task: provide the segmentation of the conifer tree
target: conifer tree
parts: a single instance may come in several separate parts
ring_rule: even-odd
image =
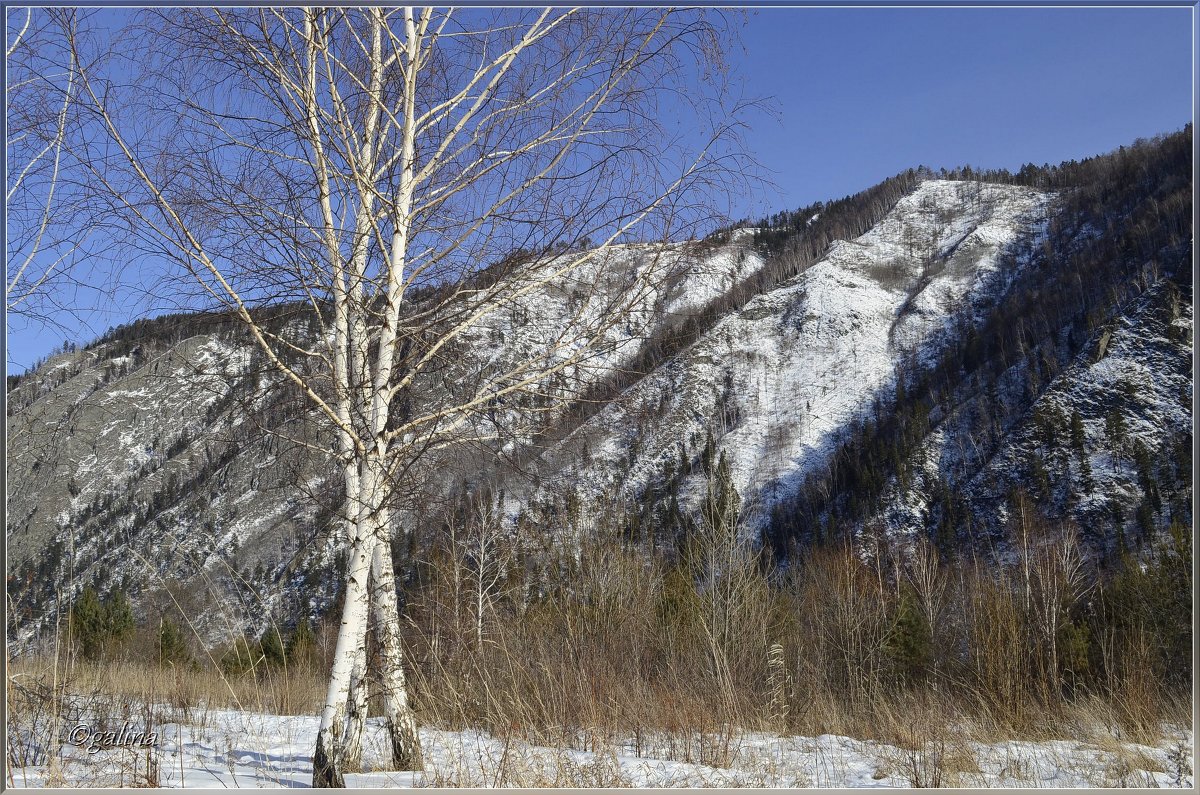
[[[72,607],[70,612],[71,636],[79,651],[85,659],[96,659],[101,653],[106,635],[105,620],[105,611],[94,589],[90,586],[85,588],[79,598]]]
[[[281,637],[277,628],[273,625],[264,634],[259,644],[262,657],[265,664],[270,667],[282,667],[286,661],[286,655]]]
[[[158,661],[161,666],[186,664],[192,660],[183,635],[177,624],[168,617],[163,617],[160,622],[158,637]]]

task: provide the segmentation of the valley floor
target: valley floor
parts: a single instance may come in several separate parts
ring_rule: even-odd
[[[426,772],[382,772],[385,736],[379,722],[371,721],[364,747],[364,771],[345,776],[349,787],[471,786],[640,787],[710,786],[793,787],[891,787],[928,786],[987,787],[1191,787],[1194,739],[1191,729],[1167,731],[1158,746],[1137,745],[1100,732],[1086,740],[1014,741],[988,744],[952,739],[916,750],[839,736],[787,737],[752,733],[683,739],[662,735],[636,737],[610,748],[590,750],[537,746],[472,731],[421,730]],[[280,716],[251,712],[194,708],[174,722],[158,724],[156,749],[109,748],[91,753],[68,743],[54,760],[24,767],[10,765],[7,784],[17,787],[55,786],[268,787],[308,787],[318,718],[314,716]]]

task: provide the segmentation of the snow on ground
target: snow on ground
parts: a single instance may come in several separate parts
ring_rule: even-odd
[[[976,787],[1192,786],[1192,731],[1180,732],[1157,747],[1111,742],[1098,744],[1076,741],[978,743],[948,742],[916,753],[891,745],[831,735],[801,738],[736,732],[700,745],[665,737],[631,739],[620,746],[598,752],[533,746],[472,731],[420,730],[427,765],[424,773],[382,771],[386,739],[380,722],[372,720],[364,744],[364,772],[345,775],[349,787],[468,786],[603,786],[906,787],[915,784]],[[149,756],[157,785],[165,787],[307,787],[311,779],[311,754],[317,730],[317,717],[196,709],[188,720],[159,725],[157,749]],[[120,786],[146,781],[147,751],[124,748],[102,749],[92,754],[68,744],[58,765],[11,769],[11,784],[17,787],[52,785]]]

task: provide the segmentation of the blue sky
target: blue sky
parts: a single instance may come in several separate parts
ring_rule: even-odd
[[[752,216],[848,195],[914,165],[1019,168],[1024,162],[1049,163],[1101,153],[1141,137],[1177,130],[1192,119],[1193,20],[1191,8],[764,8],[745,12],[741,50],[729,57],[744,79],[746,94],[772,98],[779,118],[755,117],[745,139],[778,187],[735,204],[735,214]],[[19,372],[60,345],[67,334],[83,344],[110,326],[129,320],[138,303],[91,307],[88,326],[64,319],[69,331],[41,329],[9,318],[6,356],[9,372]]]
[[[748,141],[772,170],[780,191],[769,210],[791,208],[856,192],[909,167],[920,165],[1018,168],[1026,162],[1055,163],[1108,151],[1138,138],[1179,129],[1192,118],[1192,10],[1188,8],[882,8],[869,9],[769,8],[752,11],[743,32],[744,68],[749,90],[776,97],[782,121],[757,123]]]

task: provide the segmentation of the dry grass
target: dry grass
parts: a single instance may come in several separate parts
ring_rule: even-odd
[[[1190,700],[1171,693],[1149,665],[1139,669],[1133,651],[1123,651],[1123,670],[1110,687],[1080,688],[1069,694],[1048,671],[1032,620],[1036,612],[1022,597],[1020,571],[1001,577],[990,567],[967,565],[919,593],[936,592],[941,618],[928,644],[932,660],[911,680],[897,649],[899,589],[887,576],[849,550],[828,550],[811,557],[784,582],[769,586],[758,565],[725,567],[740,579],[722,589],[724,604],[714,605],[685,568],[598,539],[575,558],[560,562],[557,578],[572,585],[533,598],[520,580],[489,592],[486,599],[463,599],[469,576],[457,580],[452,566],[436,570],[407,604],[414,702],[424,723],[452,728],[472,727],[553,747],[593,750],[628,741],[640,756],[653,744],[649,737],[671,737],[661,752],[673,759],[723,767],[744,730],[808,736],[835,734],[879,741],[922,752],[926,743],[954,737],[985,743],[1016,739],[1036,741],[1085,737],[1097,727],[1149,745],[1161,739],[1163,724],[1190,725]],[[972,772],[962,749],[949,747],[941,767],[967,776]],[[466,602],[486,605],[481,615],[455,608]]]
[[[254,675],[227,675],[211,667],[178,668],[131,661],[108,663],[80,661],[71,666],[70,673],[59,671],[60,689],[74,696],[103,694],[121,702],[147,703],[171,707],[183,714],[194,707],[227,708],[284,715],[300,715],[318,713],[324,701],[326,683],[323,676],[312,669],[273,670]],[[52,661],[20,658],[9,662],[9,682],[38,682],[44,687],[54,679]]]
[[[1149,636],[1129,635],[1105,654],[1106,678],[1069,692],[1054,683],[1018,577],[966,565],[912,589],[849,550],[824,550],[780,578],[748,552],[734,551],[721,567],[723,580],[698,590],[695,569],[598,538],[548,565],[551,573],[530,572],[510,558],[489,561],[488,578],[480,577],[467,556],[437,557],[406,601],[407,667],[419,724],[440,728],[483,730],[505,743],[527,743],[560,751],[561,760],[530,767],[522,754],[504,754],[489,763],[491,781],[523,786],[620,783],[619,771],[602,759],[616,747],[636,755],[726,769],[735,762],[748,732],[815,737],[828,733],[874,741],[899,749],[878,771],[919,786],[973,785],[981,776],[971,744],[1069,739],[1092,744],[1116,759],[1105,780],[1126,781],[1148,761],[1115,753],[1129,743],[1159,744],[1166,724],[1191,726],[1191,699],[1168,688],[1151,662]],[[187,669],[136,662],[53,664],[53,660],[23,659],[10,663],[9,724],[37,741],[9,750],[10,765],[33,766],[55,756],[52,725],[61,725],[71,709],[107,710],[111,716],[131,715],[138,705],[155,705],[154,721],[200,708],[308,715],[320,712],[326,687],[321,663],[233,676],[210,664]],[[918,610],[941,616],[930,634],[905,635],[902,594],[918,594]],[[478,781],[479,771],[440,771],[433,784]],[[1011,777],[1038,776],[1013,758]],[[568,752],[601,754],[585,765]],[[148,760],[141,778],[154,777]]]

